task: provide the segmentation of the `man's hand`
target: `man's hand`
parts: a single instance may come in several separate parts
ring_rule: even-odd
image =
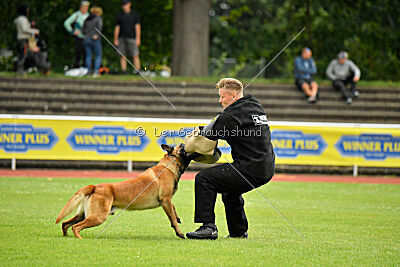
[[[75,30],[73,33],[73,35],[78,36],[80,32],[79,30]]]
[[[114,45],[117,46],[119,46],[119,40],[117,39],[114,40]]]
[[[360,79],[360,77],[355,76],[353,79],[354,82],[358,82]]]
[[[136,39],[136,45],[138,48],[141,44],[141,40],[140,39]]]

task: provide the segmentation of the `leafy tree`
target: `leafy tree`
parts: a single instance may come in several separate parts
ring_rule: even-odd
[[[302,47],[307,46],[311,47],[318,66],[318,73],[320,77],[325,77],[325,70],[331,59],[335,58],[339,50],[348,50],[351,59],[361,68],[363,79],[399,80],[400,66],[400,2],[395,0],[365,1],[327,0],[329,1],[271,0],[218,0],[213,2],[210,13],[211,18],[210,57],[218,58],[225,51],[228,57],[235,57],[239,63],[244,62],[255,63],[261,56],[269,61],[305,26],[306,30],[267,68],[266,77],[292,77],[294,57],[299,54]]]
[[[347,50],[351,58],[362,70],[362,79],[377,80],[399,80],[400,66],[400,0],[359,0],[351,1],[345,0],[307,1],[295,0],[213,0],[209,11],[210,23],[210,57],[218,59],[225,57],[235,58],[237,62],[235,70],[247,63],[252,64],[260,64],[260,58],[265,58],[268,63],[304,26],[305,30],[268,68],[264,77],[293,77],[293,60],[300,52],[302,47],[307,46],[311,47],[318,66],[318,77],[325,77],[325,68],[340,50]],[[171,65],[173,11],[175,7],[172,0],[161,0],[143,1],[135,0],[132,5],[141,14],[142,36],[141,57],[143,66],[155,68],[161,64]],[[37,25],[48,44],[50,60],[54,69],[59,72],[64,65],[70,65],[74,54],[73,39],[63,28],[63,21],[79,7],[80,0],[63,1],[59,0],[40,1],[29,0],[25,1],[31,8],[30,19],[36,21]],[[16,32],[13,21],[16,16],[16,9],[21,1],[3,1],[0,11],[0,48],[15,49]],[[92,0],[91,5],[100,5],[104,11],[104,33],[108,38],[112,39],[116,14],[121,10],[119,0]],[[112,68],[119,69],[119,56],[107,42],[103,39],[103,63]],[[0,70],[5,68],[1,65]]]
[[[30,12],[29,19],[35,21],[43,36],[48,44],[50,62],[56,71],[61,71],[64,65],[71,65],[74,54],[74,44],[73,39],[69,33],[64,29],[63,24],[64,20],[71,14],[79,8],[80,0],[66,1],[61,0],[39,1],[30,0],[25,2],[30,8]],[[142,64],[147,67],[154,67],[158,64],[168,63],[171,57],[172,27],[172,1],[168,0],[153,0],[151,1],[133,1],[133,8],[139,12],[141,18],[142,32],[142,44],[140,48]],[[3,30],[0,33],[0,48],[6,48],[15,50],[16,30],[13,21],[16,17],[16,10],[18,5],[23,2],[18,1],[5,1],[0,12],[0,24]],[[91,6],[98,5],[104,10],[103,19],[104,24],[103,33],[112,43],[116,14],[121,11],[120,0],[95,0],[91,2]],[[115,50],[104,40],[102,40],[103,50],[103,64],[112,68],[119,69],[119,56]]]

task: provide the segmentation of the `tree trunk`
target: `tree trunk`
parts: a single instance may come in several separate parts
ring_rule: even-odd
[[[211,0],[174,0],[174,11],[173,34],[172,65],[172,74],[176,76],[208,76],[209,41],[209,11],[211,3]]]

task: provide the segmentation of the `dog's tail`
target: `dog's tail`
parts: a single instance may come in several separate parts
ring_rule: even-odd
[[[57,218],[55,224],[59,223],[62,219],[68,215],[74,210],[78,207],[79,204],[83,201],[85,197],[93,193],[95,189],[95,185],[89,185],[79,189],[75,194],[68,202],[61,211]]]

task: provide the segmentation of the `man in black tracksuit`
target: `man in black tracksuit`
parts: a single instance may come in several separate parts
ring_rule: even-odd
[[[185,234],[189,239],[216,239],[218,235],[215,219],[214,209],[217,193],[222,193],[222,199],[225,206],[226,218],[230,237],[238,237],[247,238],[248,223],[244,209],[244,202],[242,194],[269,182],[274,174],[275,162],[275,156],[271,142],[271,135],[264,110],[259,102],[251,95],[243,96],[243,86],[240,81],[230,78],[226,78],[219,81],[217,85],[220,97],[219,101],[225,110],[209,124],[202,129],[201,134],[212,140],[224,139],[230,144],[233,164],[226,163],[200,171],[195,177],[195,223],[204,223],[198,230]]]

